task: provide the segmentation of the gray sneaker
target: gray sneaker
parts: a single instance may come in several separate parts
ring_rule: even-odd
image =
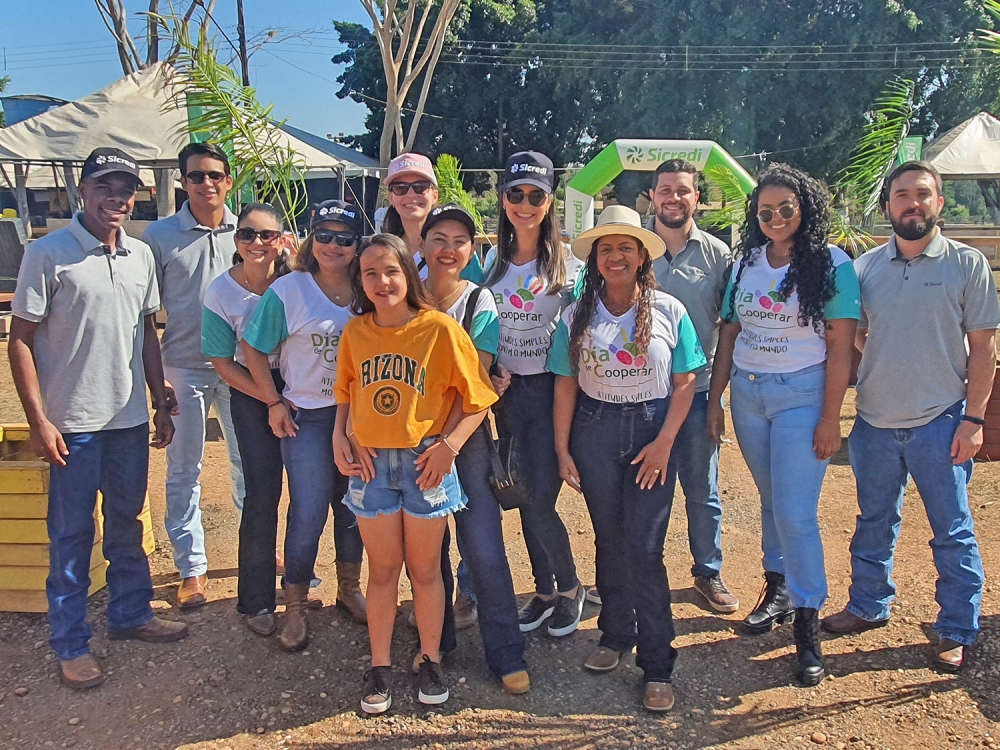
[[[739,600],[727,588],[720,575],[713,576],[715,577],[699,576],[694,577],[694,587],[707,601],[714,610],[723,613],[731,613],[737,611],[739,607]]]

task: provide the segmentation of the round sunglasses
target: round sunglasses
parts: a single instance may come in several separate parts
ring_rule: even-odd
[[[282,232],[278,230],[259,230],[249,227],[243,227],[236,230],[235,235],[235,239],[240,242],[247,243],[252,243],[259,237],[262,243],[267,244],[273,243],[282,236]]]
[[[325,245],[335,242],[338,246],[345,247],[349,247],[353,245],[357,242],[357,236],[349,232],[337,232],[329,230],[319,229],[312,234],[317,243]]]
[[[188,181],[194,184],[201,184],[205,182],[206,177],[213,182],[216,183],[220,182],[225,179],[226,175],[225,173],[217,171],[211,171],[207,172],[195,170],[187,173],[185,176]]]
[[[505,196],[508,202],[512,204],[520,204],[526,196],[529,203],[533,206],[538,207],[542,205],[548,196],[548,194],[541,190],[537,190],[527,193],[519,188],[510,188],[505,191]]]
[[[434,185],[429,181],[420,181],[418,182],[395,182],[387,186],[388,190],[393,194],[397,196],[405,196],[411,188],[417,195],[422,195]]]
[[[770,224],[774,219],[776,215],[786,221],[791,220],[799,210],[798,206],[788,205],[782,205],[775,211],[771,209],[761,209],[757,215],[758,220],[763,224]]]

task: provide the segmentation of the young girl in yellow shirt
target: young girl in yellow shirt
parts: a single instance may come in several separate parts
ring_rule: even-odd
[[[390,647],[397,606],[398,579],[405,560],[411,583],[422,654],[418,678],[418,699],[429,706],[445,702],[450,695],[441,672],[439,648],[444,612],[444,591],[440,568],[441,547],[448,516],[464,507],[453,461],[497,398],[470,338],[457,322],[434,308],[421,283],[414,259],[401,239],[381,233],[363,243],[354,267],[355,317],[345,325],[340,343],[335,391],[338,406],[333,448],[338,467],[351,481],[344,503],[355,512],[369,556],[368,621],[373,667],[366,673],[362,709],[369,714],[384,713],[391,705]]]

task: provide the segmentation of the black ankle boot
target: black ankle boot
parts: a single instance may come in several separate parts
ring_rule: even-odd
[[[798,679],[803,686],[814,686],[819,684],[826,676],[819,637],[819,619],[817,610],[809,608],[795,608],[794,635],[798,660],[797,675]]]
[[[793,621],[795,614],[788,596],[784,575],[772,572],[765,572],[765,585],[761,592],[757,605],[754,609],[744,620],[745,632],[752,635],[767,633],[775,626],[784,624]]]

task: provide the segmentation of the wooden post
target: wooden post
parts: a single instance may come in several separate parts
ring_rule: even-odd
[[[174,183],[174,174],[175,170],[172,168],[154,168],[157,209],[158,218],[164,218],[176,213],[176,209]]]
[[[74,214],[82,210],[82,202],[79,192],[75,174],[71,162],[63,162],[63,171],[69,204],[70,213]]]
[[[19,217],[23,225],[26,237],[31,237],[31,231],[29,210],[27,197],[26,180],[26,173],[24,164],[15,163],[13,166],[15,177],[15,190]]]

